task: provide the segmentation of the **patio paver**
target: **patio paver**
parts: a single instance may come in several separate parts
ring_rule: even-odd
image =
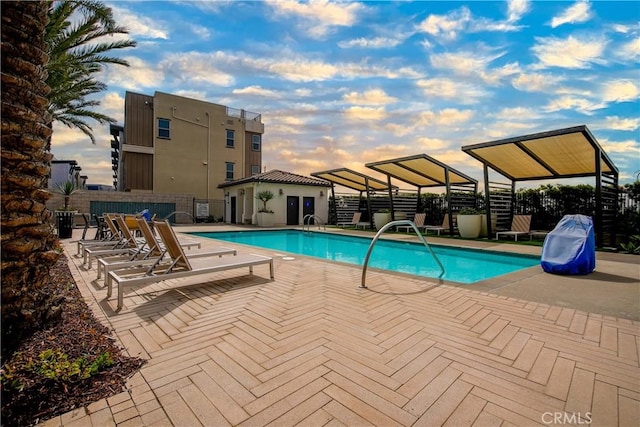
[[[640,322],[565,304],[573,296],[565,294],[560,305],[554,304],[551,296],[527,292],[532,281],[562,282],[562,278],[546,275],[536,268],[488,283],[462,286],[372,269],[367,274],[368,289],[359,288],[361,268],[299,256],[289,261],[271,251],[224,243],[242,253],[258,253],[275,257],[275,281],[268,280],[268,268],[255,267],[253,276],[240,270],[126,289],[123,311],[115,312],[115,298],[105,302],[106,291],[101,281],[95,281],[95,269],[86,270],[70,239],[62,241],[70,268],[84,298],[129,354],[149,360],[128,383],[128,391],[44,422],[45,426],[74,425],[148,425],[207,426],[230,425],[400,425],[404,426],[519,425],[545,425],[557,415],[574,421],[592,419],[594,425],[636,426],[640,417]],[[640,272],[613,258],[606,258],[603,279],[623,270],[628,280],[612,280],[612,286],[633,283],[640,290]],[[213,239],[202,239],[204,249],[222,245]],[[569,278],[571,288],[578,285],[579,279]]]

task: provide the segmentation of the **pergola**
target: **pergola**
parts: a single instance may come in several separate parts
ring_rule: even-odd
[[[366,166],[387,176],[389,187],[391,183],[391,177],[418,187],[416,212],[419,208],[421,188],[445,186],[446,190],[446,196],[451,234],[453,234],[453,206],[451,198],[452,194],[452,188],[460,193],[470,195],[466,198],[475,205],[475,195],[477,191],[478,181],[424,153],[412,156],[392,159],[369,163]],[[393,198],[390,190],[389,194],[393,213]]]
[[[615,245],[615,232],[614,228],[617,209],[618,170],[586,126],[583,125],[472,145],[463,146],[461,150],[483,163],[484,170],[485,200],[487,211],[491,212],[491,201],[489,175],[489,167],[511,181],[511,197],[515,195],[515,182],[526,181],[594,176],[596,181],[594,223],[597,245],[602,247],[605,229],[611,231],[611,242]],[[487,214],[487,228],[490,236],[492,234],[490,216]],[[513,215],[513,198],[509,214]]]
[[[372,218],[370,196],[370,191],[380,191],[397,189],[397,187],[389,185],[383,181],[377,179],[347,168],[340,168],[336,169],[310,173],[313,176],[331,182],[331,191],[333,200],[335,201],[335,196],[334,183],[360,192],[360,198],[365,191],[367,200],[367,211],[371,220]],[[337,217],[336,207],[334,202],[334,213]]]

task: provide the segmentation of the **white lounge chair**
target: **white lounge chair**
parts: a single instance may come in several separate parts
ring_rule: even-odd
[[[152,266],[168,260],[169,258],[165,257],[166,248],[157,240],[147,221],[143,218],[136,218],[137,226],[145,240],[146,246],[144,253],[137,257],[133,256],[114,256],[101,258],[97,260],[97,279],[100,279],[103,271],[105,278],[105,283],[109,278],[109,271],[133,267]],[[215,250],[201,252],[195,251],[189,253],[188,258],[206,257],[229,255],[237,255],[237,250],[222,247]],[[200,249],[200,243],[195,241],[179,241],[182,247],[190,247],[196,245]]]
[[[174,232],[169,223],[165,222],[154,222],[154,226],[161,238],[171,259],[170,264],[158,265],[150,269],[144,267],[110,271],[107,281],[107,298],[111,297],[113,281],[118,286],[118,295],[117,310],[121,309],[123,305],[123,297],[124,287],[149,283],[154,283],[166,280],[208,274],[228,270],[248,267],[251,274],[255,265],[268,264],[270,268],[270,278],[274,280],[273,258],[264,256],[251,254],[229,257],[203,258],[190,259],[186,256]]]
[[[414,217],[413,221],[415,225],[419,230],[425,228],[424,222],[426,217],[426,213],[416,213]],[[407,233],[414,228],[408,225],[403,225],[401,226],[397,226],[397,231],[406,230]]]
[[[122,243],[123,238],[113,221],[114,214],[104,214],[103,217],[108,230],[105,234],[105,237],[101,239],[81,239],[77,241],[77,251],[76,256],[82,256],[83,250],[86,247],[97,247],[101,246],[115,248],[117,245]]]
[[[355,226],[360,223],[361,213],[362,212],[355,212],[350,222],[338,222],[337,225],[338,227]]]
[[[511,226],[511,230],[507,231],[501,231],[496,233],[496,241],[500,238],[501,235],[508,236],[513,236],[516,242],[518,240],[518,236],[525,235],[530,235],[530,226],[532,215],[514,215]]]
[[[92,245],[83,249],[84,258],[83,262],[89,270],[92,268],[92,260],[112,256],[129,255],[132,259],[137,257],[146,250],[148,249],[143,238],[139,240],[133,235],[121,216],[116,215],[110,219],[116,223],[123,241],[114,247],[110,248],[102,246],[96,246]]]
[[[424,228],[426,232],[433,231],[437,232],[438,237],[439,236],[441,232],[447,232],[450,230],[449,221],[449,214],[445,213],[443,221],[441,225],[425,225]]]

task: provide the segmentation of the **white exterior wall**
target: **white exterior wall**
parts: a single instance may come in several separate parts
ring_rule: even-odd
[[[322,222],[326,224],[328,217],[328,193],[330,187],[288,184],[266,183],[247,183],[225,188],[225,223],[232,223],[231,212],[231,198],[236,196],[236,224],[248,223],[257,225],[256,215],[259,209],[263,207],[263,202],[254,198],[257,193],[269,190],[276,196],[267,203],[267,208],[274,212],[274,226],[287,226],[287,196],[299,197],[299,205],[298,225],[302,226],[304,214],[303,197],[314,197],[314,214],[321,218]]]

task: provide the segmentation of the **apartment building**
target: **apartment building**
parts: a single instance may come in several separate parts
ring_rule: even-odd
[[[111,126],[111,140],[114,186],[120,191],[149,192],[171,194],[193,194],[196,199],[209,200],[223,200],[225,191],[217,187],[221,183],[260,173],[262,166],[262,137],[264,129],[260,114],[203,101],[155,91],[153,96],[130,92],[126,92],[124,126]]]
[[[76,187],[80,189],[84,189],[86,185],[87,177],[86,175],[80,175],[82,169],[76,160],[52,160],[51,163],[50,176],[48,182],[48,188],[55,189],[60,184],[68,181],[73,182]]]

